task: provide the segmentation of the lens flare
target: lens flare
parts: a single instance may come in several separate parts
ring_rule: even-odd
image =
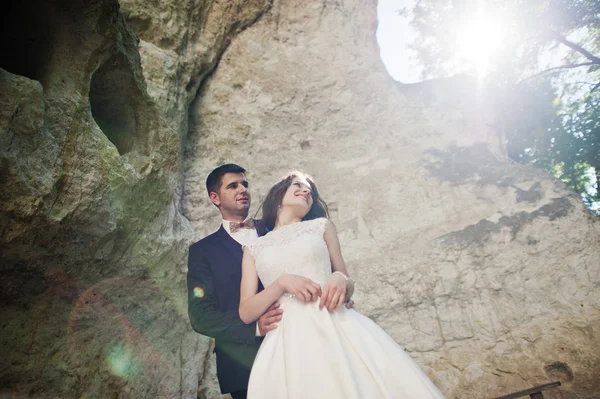
[[[138,363],[135,359],[132,351],[127,349],[124,345],[116,345],[108,353],[107,359],[111,371],[116,375],[123,378],[128,378],[133,377],[138,374],[140,368]]]

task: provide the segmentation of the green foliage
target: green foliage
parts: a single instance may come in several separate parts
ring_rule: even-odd
[[[481,81],[487,88],[499,93],[503,129],[506,133],[509,156],[517,162],[533,164],[546,169],[580,194],[588,206],[600,213],[600,69],[600,0],[489,0],[485,2],[474,0],[416,0],[414,8],[402,12],[411,16],[411,24],[416,31],[417,38],[412,46],[423,66],[423,78],[441,77],[457,73],[477,73],[481,76],[485,65],[485,78]],[[479,21],[479,31],[466,28],[475,21]],[[470,43],[470,52],[465,50],[464,43]],[[496,36],[489,34],[496,25]]]
[[[600,192],[597,187],[600,180],[600,90],[596,90],[585,95],[582,99],[566,105],[560,115],[560,123],[556,123],[549,131],[555,139],[552,148],[548,151],[548,155],[553,155],[552,164],[560,166],[561,170],[557,176],[582,195],[585,202],[590,206],[595,202],[600,202]],[[591,182],[590,167],[595,171],[595,193],[588,192]]]

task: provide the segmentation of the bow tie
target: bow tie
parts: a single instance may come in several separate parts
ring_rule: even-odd
[[[235,233],[241,229],[253,229],[255,228],[255,224],[253,219],[249,219],[245,221],[240,223],[236,222],[229,222],[229,226],[230,230],[231,233]]]

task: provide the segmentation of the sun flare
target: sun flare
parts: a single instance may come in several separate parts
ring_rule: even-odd
[[[474,69],[479,77],[484,77],[489,71],[490,62],[502,45],[507,33],[505,26],[497,19],[479,14],[473,19],[461,27],[458,31],[457,55],[459,63],[464,64],[466,67]]]

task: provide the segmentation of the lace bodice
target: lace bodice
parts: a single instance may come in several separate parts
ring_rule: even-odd
[[[247,246],[254,258],[258,275],[265,288],[272,283],[279,277],[285,274],[294,274],[309,278],[321,285],[325,284],[332,271],[328,249],[324,239],[324,234],[327,218],[319,218],[308,221],[299,222],[283,226],[267,234],[252,241]]]

